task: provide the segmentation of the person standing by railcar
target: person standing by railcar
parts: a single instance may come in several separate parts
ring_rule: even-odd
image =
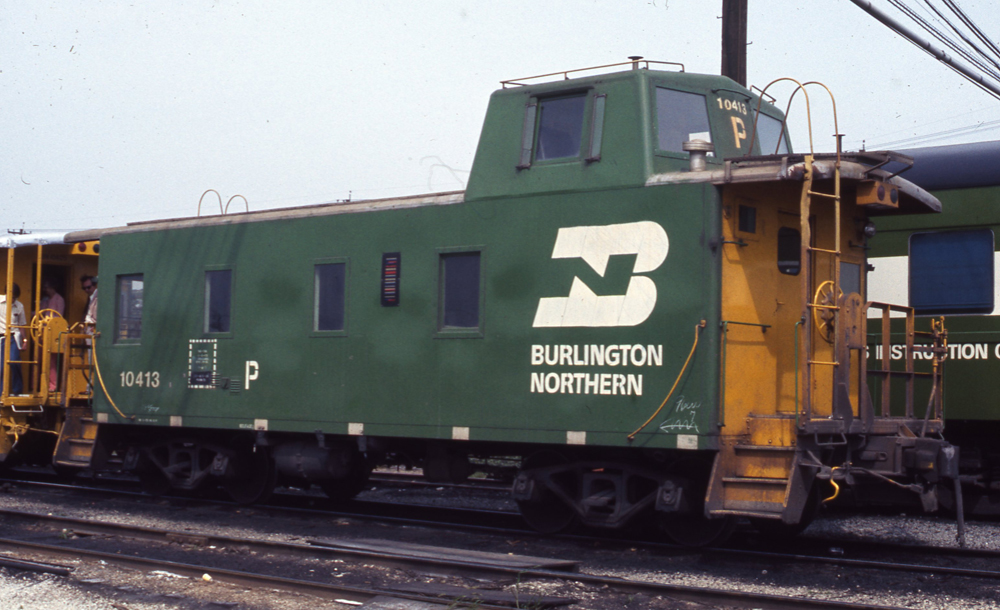
[[[43,279],[41,288],[44,295],[41,300],[40,307],[41,311],[53,311],[57,313],[61,316],[65,316],[65,300],[56,290],[52,281],[48,279]],[[58,363],[56,358],[52,358],[49,374],[49,392],[57,390],[58,380]],[[52,316],[51,312],[44,315]]]
[[[20,360],[20,350],[26,347],[26,341],[22,334],[21,327],[26,326],[25,310],[19,299],[21,290],[15,282],[12,287],[13,301],[11,312],[11,340],[9,350],[4,345],[6,334],[7,308],[9,300],[7,295],[0,295],[0,353],[9,356],[5,364]],[[17,395],[23,393],[23,382],[21,373],[20,364],[9,364],[10,376],[9,395]],[[8,367],[3,365],[0,369],[0,385],[2,385],[2,377]]]
[[[93,334],[94,325],[96,324],[96,320],[98,301],[98,278],[94,276],[85,275],[80,278],[82,288],[88,295],[88,301],[83,322],[86,327],[87,334]]]
[[[44,310],[48,309],[57,312],[60,316],[65,316],[65,300],[57,291],[52,281],[48,279],[44,279],[41,286],[43,295],[40,305],[40,309]]]

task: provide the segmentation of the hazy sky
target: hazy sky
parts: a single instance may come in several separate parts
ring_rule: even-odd
[[[552,0],[542,3],[470,0],[273,2],[210,1],[53,3],[24,0],[0,4],[0,230],[98,228],[140,220],[195,215],[201,193],[213,187],[226,199],[241,193],[253,210],[317,203],[462,189],[471,166],[488,97],[500,80],[627,60],[628,55],[685,63],[688,72],[719,73],[722,0]],[[887,29],[847,0],[749,0],[748,81],[760,87],[782,76],[825,82],[834,93],[846,148],[877,147],[915,136],[1000,120],[1000,103]],[[961,5],[994,40],[1000,38],[1000,14],[990,1],[963,0]],[[834,130],[828,102],[814,101],[813,118],[816,149],[831,149]],[[988,126],[935,144],[1000,139],[1000,128]],[[809,145],[797,109],[792,109],[793,138],[798,151]],[[206,197],[206,212],[218,211],[217,198]]]

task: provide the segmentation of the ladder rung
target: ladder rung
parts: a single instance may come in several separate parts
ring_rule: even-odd
[[[810,360],[809,359],[808,364],[815,365],[820,365],[839,366],[840,364],[839,362],[833,361],[835,362],[819,361]]]
[[[818,196],[825,197],[839,201],[840,197],[835,194],[817,192],[811,190],[807,193],[812,196]]]
[[[840,255],[842,253],[838,250],[832,250],[820,248],[811,247],[807,247],[807,250],[813,252],[818,252],[832,254]]]
[[[823,309],[840,310],[839,306],[831,305],[826,305],[814,303],[808,303],[807,306],[810,307]]]

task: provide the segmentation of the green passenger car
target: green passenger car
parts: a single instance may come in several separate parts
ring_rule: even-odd
[[[948,440],[962,447],[961,472],[965,478],[966,511],[984,514],[1000,514],[1000,448],[996,440],[1000,434],[1000,413],[995,398],[1000,390],[997,370],[1000,359],[1000,304],[997,300],[996,251],[995,236],[1000,227],[1000,142],[990,142],[932,147],[902,151],[915,159],[914,168],[902,175],[930,191],[941,200],[944,209],[940,215],[878,219],[878,236],[872,240],[873,297],[913,304],[925,316],[946,315],[949,339],[943,395]],[[897,361],[904,358],[902,327],[897,321],[892,358]],[[911,251],[919,257],[911,263]]]

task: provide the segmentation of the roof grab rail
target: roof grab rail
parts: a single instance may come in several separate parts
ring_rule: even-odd
[[[797,85],[789,98],[782,123],[782,129],[777,140],[774,154],[778,154],[778,149],[787,129],[787,120],[791,105],[797,93],[801,90],[805,97],[810,149],[810,154],[814,154],[814,149],[811,116],[811,108],[808,94],[806,87],[812,85],[817,85],[825,89],[831,99],[836,145],[836,163],[839,168],[841,160],[841,143],[843,135],[839,131],[835,98],[827,86],[817,81],[811,81],[803,83],[791,78],[783,77],[774,80],[762,89],[758,102],[754,118],[753,129],[751,133],[751,148],[746,154],[748,157],[757,134],[757,124],[760,114],[760,108],[767,89],[778,82],[791,81]]]
[[[685,66],[681,63],[650,60],[646,60],[639,56],[629,56],[630,61],[576,69],[560,71],[551,73],[508,80],[501,81],[501,85],[505,90],[509,86],[527,86],[527,84],[520,81],[526,81],[562,75],[564,80],[569,80],[570,74],[575,73],[628,65],[635,69],[640,69],[639,64],[644,64],[644,69],[649,69],[650,64],[679,66],[681,72],[685,72]]]
[[[233,200],[239,198],[243,200],[245,204],[246,212],[249,213],[249,207],[248,200],[242,194],[236,194],[229,198],[224,207],[222,203],[222,198],[218,191],[214,189],[209,189],[204,192],[199,200],[198,207],[197,216],[200,217],[202,204],[204,197],[209,193],[213,193],[217,196],[220,208],[220,215],[224,215],[228,214],[228,209]]]
[[[197,216],[200,217],[201,208],[202,202],[205,196],[209,193],[215,193],[218,197],[220,209],[220,214],[224,214],[221,195],[214,189],[207,189],[202,195],[199,200],[198,207]]]
[[[227,202],[224,210],[224,214],[228,214],[228,209],[230,204],[234,199],[239,198],[243,199],[246,207],[246,212],[249,213],[249,207],[247,199],[241,194],[237,194],[232,196]]]

